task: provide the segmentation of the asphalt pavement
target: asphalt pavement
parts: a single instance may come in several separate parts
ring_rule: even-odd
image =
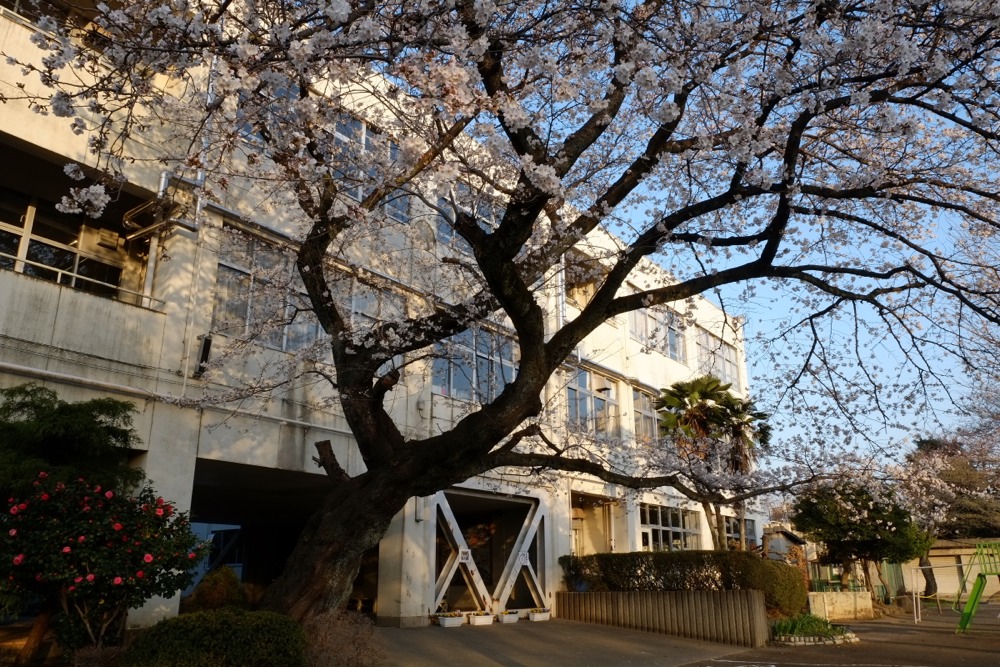
[[[557,619],[540,623],[521,621],[510,625],[410,628],[378,628],[378,633],[388,658],[385,667],[440,667],[447,664],[468,667],[801,667],[1000,667],[1000,604],[982,606],[969,634],[955,634],[959,616],[951,612],[927,614],[919,625],[909,617],[893,617],[847,624],[860,640],[856,643],[839,645],[773,646],[753,649],[682,639],[668,636]]]

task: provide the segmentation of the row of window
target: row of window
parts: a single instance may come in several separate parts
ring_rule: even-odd
[[[0,187],[0,268],[14,271],[103,296],[115,298],[119,296],[119,287],[126,258],[119,235],[115,232],[84,226],[78,217],[60,213],[53,203]]]
[[[700,534],[701,514],[694,511],[672,507],[644,503],[639,505],[641,537],[641,549],[645,551],[665,551],[696,550],[701,548],[701,538]],[[739,539],[740,518],[726,516],[725,521],[726,538],[735,541]],[[748,546],[756,546],[756,522],[751,519],[743,519]]]
[[[688,357],[685,330],[680,315],[667,309],[649,309],[632,310],[628,315],[628,326],[630,337],[652,350],[657,351],[678,362],[688,364]],[[740,380],[738,354],[735,346],[722,340],[702,327],[697,327],[695,332],[696,356],[697,367],[702,373],[715,375],[738,391],[742,388]]]

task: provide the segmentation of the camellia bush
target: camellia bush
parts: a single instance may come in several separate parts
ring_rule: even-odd
[[[194,568],[207,548],[191,531],[187,516],[146,486],[132,496],[80,480],[52,483],[43,471],[34,484],[34,492],[24,499],[11,498],[0,523],[4,535],[0,543],[0,591],[38,597],[62,614],[55,625],[59,642],[65,649],[116,644],[121,638],[128,609],[137,607],[155,595],[169,596],[191,583]]]

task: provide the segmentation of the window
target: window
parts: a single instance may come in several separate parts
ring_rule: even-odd
[[[567,389],[568,416],[570,424],[574,425],[589,433],[605,437],[619,437],[618,405],[614,380],[587,370],[582,370],[576,372]]]
[[[495,229],[503,215],[503,209],[483,196],[477,197],[467,185],[459,184],[455,188],[453,197],[439,197],[437,207],[439,211],[436,223],[436,237],[439,244],[449,246],[465,254],[473,254],[468,244],[454,229],[454,221],[453,210],[456,205],[462,209],[472,214],[480,228],[484,231],[489,232]]]
[[[587,257],[577,252],[566,253],[564,260],[565,286],[565,292],[568,302],[580,309],[584,308],[595,295],[604,279],[605,273],[604,268],[597,259]]]
[[[681,317],[675,312],[665,309],[639,309],[629,313],[628,317],[629,329],[631,337],[650,349],[656,350],[676,361],[683,363],[687,362],[685,338]]]
[[[257,341],[269,347],[288,351],[292,351],[309,346],[323,333],[311,310],[310,302],[293,271],[288,256],[276,247],[260,239],[231,232],[226,234],[220,254],[213,317],[213,332],[239,336],[252,333]]]
[[[726,383],[731,384],[734,390],[739,391],[741,388],[737,350],[734,346],[721,340],[704,329],[699,328],[697,337],[698,355],[698,361],[701,372],[714,375]]]
[[[634,438],[639,442],[651,442],[659,436],[658,424],[659,420],[654,407],[655,397],[651,394],[633,388]]]
[[[400,156],[400,146],[360,120],[347,115],[341,115],[335,123],[334,139],[339,151],[339,162],[346,165],[355,165],[360,162],[367,162],[365,170],[356,167],[338,171],[337,176],[340,181],[343,194],[359,202],[370,193],[381,177],[378,162],[385,161],[385,167],[389,167],[397,162]],[[396,222],[405,223],[410,220],[410,197],[404,190],[395,190],[383,199],[382,208],[386,215]]]
[[[739,518],[726,516],[725,518],[725,527],[726,537],[730,540],[739,542]],[[744,519],[745,532],[747,541],[747,546],[757,546],[755,521],[751,519]]]
[[[464,331],[448,340],[447,349],[443,346],[439,348],[442,357],[435,358],[432,369],[432,386],[435,393],[463,400],[475,400],[482,403],[493,401],[516,376],[516,368],[514,358],[514,341],[505,335],[481,329]]]
[[[124,243],[117,231],[109,229],[99,229],[82,224],[80,217],[59,212],[52,202],[32,197],[4,188],[0,188],[0,269],[11,270],[94,294],[112,298],[119,298],[123,271],[128,255],[123,249]]]
[[[671,507],[643,503],[639,505],[641,530],[641,551],[672,551],[700,549],[700,537],[699,532],[700,516],[697,512]]]

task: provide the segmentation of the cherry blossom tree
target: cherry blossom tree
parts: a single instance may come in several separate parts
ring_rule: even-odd
[[[40,19],[43,59],[21,66],[41,79],[21,91],[39,111],[63,117],[90,140],[94,156],[62,206],[98,215],[106,193],[145,161],[165,165],[194,182],[204,197],[237,203],[254,193],[290,216],[295,265],[336,370],[327,374],[368,470],[351,477],[329,452],[320,457],[332,484],[267,602],[299,618],[346,598],[362,552],[378,543],[392,517],[412,495],[426,495],[496,468],[570,471],[633,487],[671,486],[694,501],[733,502],[816,475],[852,432],[869,432],[919,411],[947,382],[936,361],[962,355],[967,335],[1000,321],[994,289],[974,248],[996,247],[999,7],[994,0],[795,1],[584,0],[580,2],[436,0],[375,3],[345,0],[139,0]],[[777,432],[794,423],[778,465],[760,471],[753,491],[715,497],[683,483],[669,447],[596,453],[547,438],[542,390],[578,344],[606,320],[635,309],[670,304],[684,312],[686,301],[702,294],[749,305],[776,292],[789,301],[792,315],[749,343],[769,357],[769,372],[754,387]],[[488,321],[502,322],[517,335],[518,375],[444,432],[421,436],[405,431],[386,407],[403,364],[433,354],[439,343]],[[375,261],[384,272],[411,260],[436,281],[423,302],[359,327],[339,298],[336,271],[360,276]],[[396,205],[414,201],[433,212],[461,252],[418,251],[419,231],[395,223]],[[578,314],[552,327],[544,297],[564,274],[584,290]],[[663,279],[637,278],[650,261],[663,270]],[[614,243],[592,244],[602,228],[616,235]],[[909,375],[890,364],[896,357],[908,364]]]

